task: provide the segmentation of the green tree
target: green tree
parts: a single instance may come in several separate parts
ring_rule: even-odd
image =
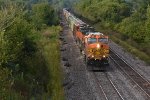
[[[56,12],[54,10],[48,3],[39,3],[41,4],[37,4],[33,5],[32,12],[33,12],[33,16],[32,19],[35,26],[39,31],[42,27],[43,27],[47,25],[56,25],[58,21],[58,17],[56,16]]]
[[[148,6],[147,11],[147,18],[145,27],[146,31],[146,35],[145,40],[146,42],[150,42],[150,6]]]

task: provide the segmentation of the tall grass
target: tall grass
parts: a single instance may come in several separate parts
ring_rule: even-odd
[[[48,94],[46,95],[50,95],[51,100],[64,100],[64,96],[62,84],[62,76],[60,64],[60,52],[59,48],[60,48],[59,44],[59,40],[58,39],[59,33],[61,29],[62,28],[54,26],[49,28],[45,31],[44,31],[41,39],[40,42],[43,54],[47,63],[48,69],[50,73],[50,80],[48,84]]]

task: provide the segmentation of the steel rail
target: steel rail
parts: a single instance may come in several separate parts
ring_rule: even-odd
[[[104,73],[106,77],[110,83],[111,85],[114,89],[118,95],[121,99],[121,100],[125,100],[124,99],[117,88],[112,81],[108,76],[106,72],[104,72]],[[105,96],[106,100],[109,100],[105,92],[104,91],[103,87],[100,83],[100,81],[99,81],[95,72],[93,72],[93,74],[97,82],[97,83],[103,92],[103,93]]]
[[[149,85],[147,86],[150,86],[150,82],[144,78],[141,74],[133,69],[131,65],[130,65],[125,61],[118,55],[116,54],[117,53],[112,50],[111,51],[111,52],[112,53],[118,58],[120,58],[118,60],[122,61],[122,64],[123,62],[126,66],[127,67],[131,69],[129,70],[135,73],[132,73],[132,75],[129,74],[129,72],[125,71],[130,69],[125,69],[125,66],[122,66],[122,65],[117,62],[119,61],[114,60],[116,59],[112,57],[110,53],[110,58],[114,61],[123,72],[136,84],[150,99],[150,93],[147,93],[148,91],[142,87],[145,87],[141,85],[134,79],[139,78],[141,79],[137,81],[140,81],[141,84],[141,80],[142,81],[147,84]],[[133,75],[134,74],[136,75]],[[136,78],[133,78],[134,77]]]
[[[106,76],[109,81],[119,96],[122,100],[124,100],[124,99],[117,88],[112,81],[108,76],[106,72],[105,74]]]
[[[127,65],[135,72],[146,81],[148,82],[146,83],[149,83],[150,86],[150,82],[145,78],[137,71],[128,63],[122,58],[114,51],[111,49],[110,50],[119,58]]]
[[[93,71],[92,73],[95,79],[97,84],[101,90],[102,90],[103,94],[104,95],[106,100],[109,100],[105,92],[104,91],[104,90],[97,77],[96,76],[96,75]]]

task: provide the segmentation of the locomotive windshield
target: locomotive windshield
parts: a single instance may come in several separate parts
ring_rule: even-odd
[[[104,43],[108,43],[108,38],[99,38],[98,41]]]
[[[95,38],[88,38],[88,43],[92,44],[90,43],[96,43],[97,41],[97,39]]]

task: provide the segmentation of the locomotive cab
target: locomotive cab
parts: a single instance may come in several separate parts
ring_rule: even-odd
[[[108,64],[109,52],[108,40],[108,36],[104,36],[103,34],[89,34],[85,39],[85,50],[86,62],[91,64],[97,62],[95,63],[104,64]]]

